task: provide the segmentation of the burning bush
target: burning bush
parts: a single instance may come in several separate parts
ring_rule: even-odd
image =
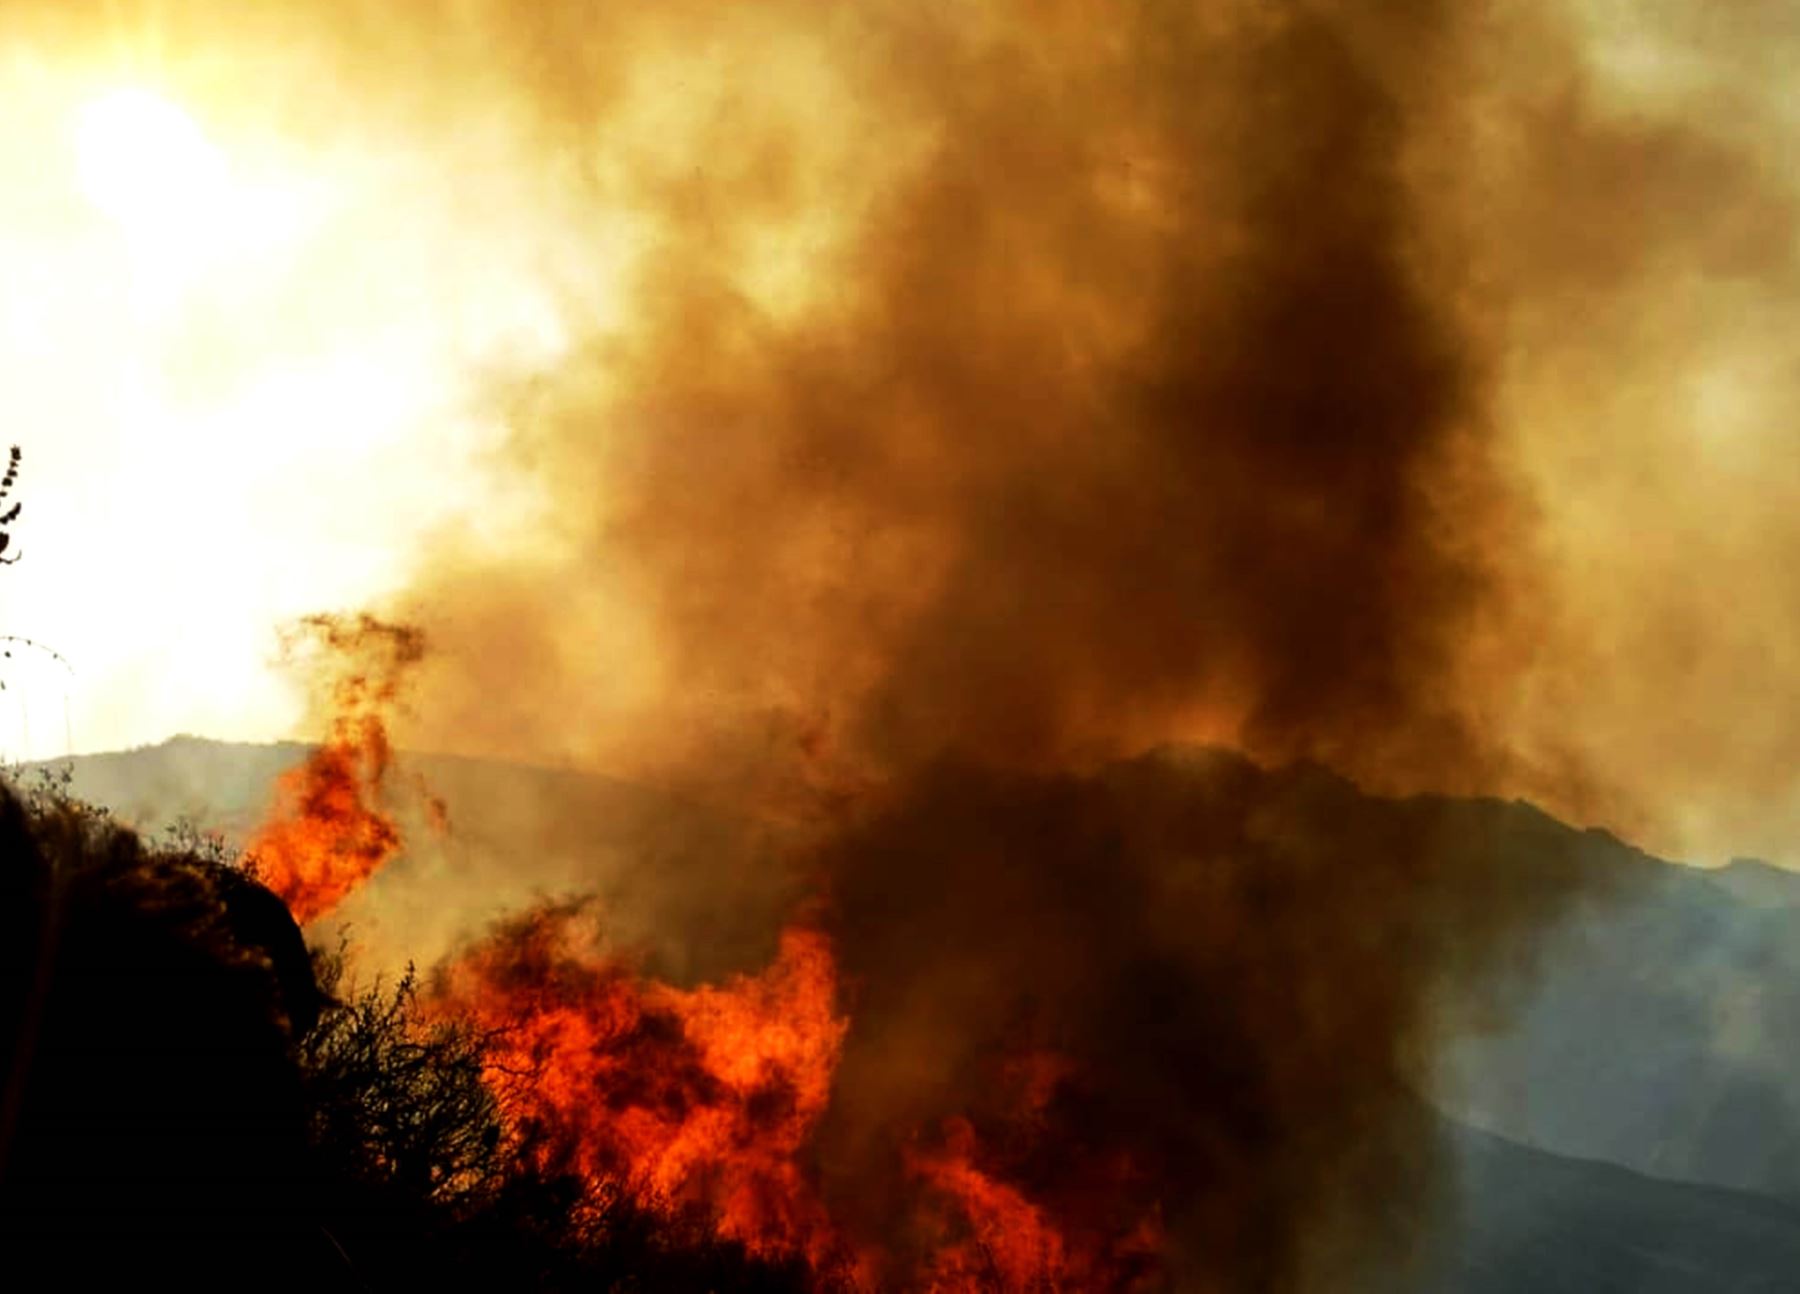
[[[794,1266],[755,1258],[693,1210],[648,1211],[623,1193],[541,1167],[529,1141],[508,1130],[487,1077],[500,1037],[423,1009],[412,978],[347,989],[343,950],[309,959],[291,915],[271,893],[215,855],[154,849],[99,810],[50,790],[27,803],[0,787],[0,1037],[5,1038],[4,1104],[0,1106],[0,1226],[18,1262],[37,1257],[57,1272],[130,1253],[140,1270],[208,1287],[251,1277],[271,1255],[282,1259],[281,1279],[395,1289],[485,1275],[512,1288],[779,1290],[800,1288]]]

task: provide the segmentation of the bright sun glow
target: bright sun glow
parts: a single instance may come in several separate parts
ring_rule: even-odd
[[[90,102],[80,111],[76,126],[77,166],[82,190],[94,206],[134,239],[166,252],[181,252],[206,238],[227,195],[227,172],[224,158],[191,117],[176,105],[146,90],[123,88]]]
[[[24,447],[24,524],[15,537],[27,560],[5,570],[0,630],[48,643],[71,663],[14,654],[0,689],[0,760],[156,741],[178,730],[260,738],[289,732],[301,713],[289,676],[272,666],[276,626],[311,610],[370,605],[400,587],[425,537],[506,511],[483,463],[502,432],[483,402],[487,373],[540,362],[562,344],[544,266],[575,255],[591,278],[593,228],[542,217],[539,188],[507,179],[513,139],[500,133],[469,154],[407,153],[362,132],[312,134],[265,110],[260,82],[184,84],[173,70],[153,89],[46,66],[11,87],[0,129],[0,456],[15,441]]]

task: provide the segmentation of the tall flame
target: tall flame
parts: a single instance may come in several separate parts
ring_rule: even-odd
[[[261,879],[287,902],[297,921],[306,924],[329,911],[398,852],[403,838],[393,820],[377,806],[377,797],[389,771],[391,751],[384,723],[377,715],[346,717],[334,722],[329,738],[301,765],[282,775],[275,789],[275,808],[250,845]]]
[[[311,616],[290,630],[284,646],[291,652],[303,643],[321,649],[333,677],[329,693],[334,710],[326,739],[305,762],[279,778],[269,814],[249,845],[261,880],[285,900],[302,925],[327,913],[401,850],[402,832],[381,803],[392,760],[387,717],[399,699],[403,675],[423,657],[423,640],[418,631],[365,616],[352,618]]]

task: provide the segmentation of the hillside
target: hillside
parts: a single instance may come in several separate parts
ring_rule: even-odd
[[[1800,1031],[1800,877],[1748,860],[1713,873],[1660,862],[1599,831],[1576,831],[1525,805],[1488,800],[1371,801],[1325,771],[1302,769],[1282,773],[1316,824],[1355,817],[1411,821],[1441,849],[1504,859],[1521,885],[1568,867],[1583,874],[1582,897],[1518,954],[1488,1011],[1497,1027],[1474,1034],[1466,1003],[1446,1011],[1446,1029],[1462,1033],[1437,1076],[1421,1079],[1450,1121],[1445,1136],[1461,1184],[1459,1220],[1434,1223],[1418,1248],[1433,1257],[1424,1291],[1758,1291],[1792,1287],[1800,1265],[1800,1071],[1791,1051]],[[644,949],[664,974],[707,978],[766,958],[771,932],[797,889],[770,833],[673,795],[589,774],[436,756],[404,758],[393,783],[397,812],[409,829],[409,850],[342,913],[361,941],[391,960],[431,960],[499,914],[557,893],[597,893],[617,939]],[[73,790],[152,831],[182,818],[242,839],[261,815],[273,778],[306,753],[299,745],[235,746],[184,737],[154,748],[73,760]],[[444,800],[453,829],[434,835],[419,808],[422,786]],[[1235,762],[1220,752],[1176,752],[1204,780]]]
[[[1458,1125],[1445,1124],[1445,1137],[1459,1170],[1458,1218],[1423,1243],[1432,1255],[1411,1287],[1419,1294],[1768,1294],[1800,1288],[1800,1209],[1752,1194],[1660,1180],[1607,1164],[1558,1156]]]
[[[1468,1122],[1559,1153],[1616,1163],[1658,1176],[1800,1198],[1800,877],[1760,864],[1739,863],[1715,873],[1671,865],[1647,868],[1600,909],[1579,915],[1549,933],[1540,950],[1540,984],[1502,1031],[1453,1047],[1439,1091],[1441,1104]]]
[[[616,938],[647,951],[657,971],[681,978],[704,978],[765,960],[772,946],[772,932],[793,891],[784,869],[771,863],[765,833],[682,797],[593,774],[440,755],[401,755],[388,779],[388,805],[405,832],[407,851],[351,899],[338,915],[377,962],[429,964],[498,917],[552,896],[597,894]],[[243,845],[266,812],[276,778],[305,757],[308,748],[297,743],[239,744],[181,736],[157,746],[62,761],[72,774],[71,791],[150,835],[184,823]],[[451,830],[439,833],[423,807],[427,792],[444,804]]]

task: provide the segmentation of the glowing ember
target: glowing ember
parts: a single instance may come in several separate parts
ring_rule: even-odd
[[[270,815],[249,846],[261,879],[288,903],[296,919],[304,925],[327,912],[401,850],[403,836],[379,803],[392,758],[386,716],[398,702],[404,674],[423,657],[423,640],[416,630],[363,618],[312,617],[300,624],[285,644],[290,651],[304,642],[322,650],[334,680],[329,690],[334,711],[326,739],[306,762],[279,779]]]

